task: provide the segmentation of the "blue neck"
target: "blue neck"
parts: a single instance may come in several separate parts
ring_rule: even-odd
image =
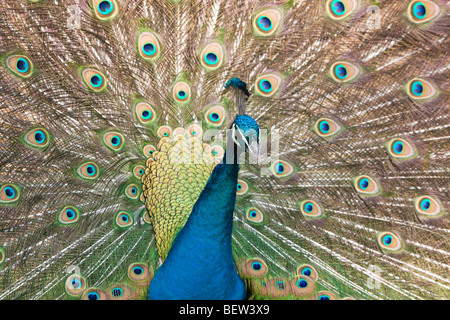
[[[236,199],[236,189],[239,169],[239,165],[234,160],[234,164],[219,163],[213,171],[205,187],[195,205],[185,225],[176,237],[165,261],[159,269],[151,283],[148,298],[153,299],[175,299],[180,300],[184,299],[221,300],[225,299],[234,300],[246,299],[245,285],[236,272],[232,255],[231,240],[233,221],[233,215]]]

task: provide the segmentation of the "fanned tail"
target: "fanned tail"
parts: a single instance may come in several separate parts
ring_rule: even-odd
[[[246,279],[250,298],[329,299],[450,299],[448,209],[449,205],[448,18],[448,4],[442,1],[414,1],[197,1],[108,1],[113,8],[100,6],[100,1],[31,1],[3,0],[0,6],[0,249],[0,299],[144,299],[159,260],[155,235],[142,200],[142,177],[155,151],[161,151],[160,139],[171,137],[178,127],[200,126],[205,133],[208,128],[226,129],[243,108],[266,132],[267,154],[263,164],[241,166],[233,234],[234,256],[240,275]],[[225,89],[228,80],[237,77],[248,85],[236,98]],[[70,28],[67,21],[78,17],[80,24]]]

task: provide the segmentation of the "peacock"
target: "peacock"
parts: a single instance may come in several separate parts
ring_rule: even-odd
[[[0,12],[0,300],[231,300],[282,299],[291,300],[450,299],[449,158],[449,6],[444,0],[226,0],[2,0]]]

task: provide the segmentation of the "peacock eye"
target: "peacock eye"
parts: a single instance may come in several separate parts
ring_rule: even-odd
[[[136,104],[135,109],[136,114],[139,121],[143,124],[147,124],[154,120],[155,118],[155,113],[153,108],[148,103],[142,102],[140,102]]]
[[[395,158],[406,159],[414,157],[416,153],[414,147],[407,141],[403,139],[399,138],[395,138],[395,139],[390,140],[387,145],[387,148],[391,156]]]
[[[414,200],[415,204],[415,208],[418,213],[427,216],[439,216],[442,211],[441,206],[437,200],[430,196],[422,196]]]
[[[293,165],[292,165],[286,161],[282,160],[278,160],[280,161],[275,161],[272,165],[272,170],[275,176],[275,177],[282,178],[290,176],[294,172],[294,168]]]
[[[383,232],[378,235],[378,242],[382,248],[387,250],[390,251],[397,251],[401,249],[401,242],[399,238],[394,234],[390,232]]]
[[[355,0],[328,0],[326,6],[327,11],[330,17],[335,20],[341,20],[347,17],[353,13],[356,10],[357,6],[357,1]]]
[[[215,105],[208,109],[208,110],[205,115],[205,120],[207,121],[208,125],[216,127],[222,125],[224,121],[226,116],[226,112],[224,108],[220,105]]]
[[[191,124],[187,129],[191,137],[195,137],[199,138],[203,135],[203,131],[201,127],[200,126],[196,124]]]
[[[142,151],[145,157],[150,158],[151,158],[156,150],[156,148],[152,145],[148,144],[144,146]]]
[[[272,96],[277,92],[281,85],[282,80],[280,76],[275,74],[267,74],[265,75],[259,76],[256,81],[256,93],[260,95],[261,96],[268,97]]]
[[[237,188],[237,195],[241,195],[240,196],[244,195],[248,192],[249,188],[248,183],[241,179],[238,179]]]
[[[331,67],[331,72],[330,72],[333,79],[335,81],[339,83],[346,83],[351,81],[355,79],[359,76],[360,72],[360,68],[355,65],[349,62],[339,61],[340,62],[335,62]]]
[[[321,216],[322,214],[322,209],[318,203],[313,200],[306,200],[300,203],[300,208],[302,213],[305,217],[316,218]]]
[[[268,269],[266,264],[263,259],[257,258],[253,258],[255,259],[250,259],[245,262],[245,266],[243,272],[245,276],[252,276],[259,277],[263,276],[267,273]]]
[[[125,228],[131,226],[133,223],[133,219],[131,215],[128,212],[122,211],[118,213],[115,220],[116,224],[119,228]]]
[[[260,210],[256,208],[251,208],[247,209],[246,217],[250,222],[257,223],[262,223],[264,220],[264,216]]]
[[[24,135],[24,141],[29,145],[33,147],[35,147],[42,148],[47,146],[49,142],[49,135],[45,129],[41,128],[37,128],[30,131]]]
[[[119,287],[114,287],[111,291],[112,296],[117,298],[122,296],[123,294],[123,289]]]
[[[96,292],[92,292],[87,295],[88,300],[99,300],[100,298],[98,293]]]
[[[279,290],[284,290],[286,289],[286,285],[285,285],[284,281],[280,280],[278,281],[276,281],[275,284],[275,288]]]
[[[141,267],[134,267],[133,269],[133,273],[136,275],[141,275],[143,272],[143,268]]]
[[[172,133],[172,129],[171,127],[166,125],[167,126],[162,126],[158,128],[157,135],[161,138],[166,138],[171,137]]]
[[[212,147],[211,145],[211,153],[215,161],[221,161],[223,159],[224,153],[225,152],[223,148],[221,146],[217,145],[213,145]]]
[[[362,175],[362,176],[357,177],[354,182],[355,187],[358,192],[363,194],[370,195],[374,195],[378,193],[379,193],[380,189],[376,181],[372,178],[366,175]]]
[[[149,269],[147,265],[143,263],[134,263],[129,266],[128,271],[128,277],[132,280],[134,284],[139,286],[143,285],[147,285],[150,278]]]
[[[217,69],[222,65],[224,58],[224,54],[223,47],[218,43],[216,41],[205,46],[201,53],[200,58],[201,56],[201,62],[203,66],[206,70],[213,70]]]
[[[292,291],[294,295],[299,297],[312,295],[311,294],[314,292],[315,288],[315,284],[313,279],[308,276],[304,276],[302,275],[296,277],[292,279],[291,284]]]
[[[95,15],[100,19],[103,20],[107,20],[112,18],[116,16],[118,11],[118,7],[116,1],[114,0],[93,0],[94,8]]]
[[[420,1],[412,1],[409,6],[408,11],[408,18],[414,23],[419,24],[427,22],[432,20],[438,16],[440,12],[440,8],[437,4],[432,1],[426,0],[422,0]]]
[[[84,292],[82,300],[106,300],[106,294],[104,291],[94,288],[89,288]]]
[[[133,184],[129,184],[125,189],[125,194],[129,199],[133,199],[133,200],[138,198],[139,196],[139,190],[137,186],[138,185]]]
[[[437,90],[433,84],[426,80],[418,78],[413,78],[407,85],[407,86],[406,90],[408,95],[413,99],[418,100],[422,100],[429,99],[435,96],[437,92]]]
[[[256,34],[262,36],[269,36],[274,34],[277,30],[281,22],[281,12],[276,9],[267,9],[258,13],[255,17],[253,21],[253,27]]]
[[[190,99],[191,93],[191,89],[189,85],[185,82],[181,81],[175,84],[173,88],[173,96],[176,101],[181,103],[188,102]]]
[[[300,288],[304,288],[308,287],[308,281],[305,279],[299,279],[296,281],[296,285]]]
[[[62,209],[59,214],[58,219],[59,223],[64,224],[72,224],[77,222],[79,218],[79,214],[78,209],[72,206],[67,206]]]
[[[134,166],[133,170],[133,174],[136,178],[141,179],[142,175],[143,176],[145,172],[145,167],[141,165],[137,165],[135,166]]]
[[[85,179],[92,180],[97,178],[99,174],[99,170],[97,165],[93,162],[88,162],[79,166],[77,170],[77,174],[82,178]]]
[[[151,62],[157,59],[160,55],[160,47],[159,40],[156,35],[150,32],[146,31],[144,31],[139,35],[138,40],[138,44],[139,52],[140,56],[146,60]]]
[[[109,148],[114,151],[120,151],[122,148],[124,143],[123,142],[124,140],[123,135],[117,132],[106,132],[105,134],[104,132],[102,139],[104,144]]]
[[[11,71],[16,75],[22,78],[29,78],[33,72],[34,70],[33,65],[30,59],[27,57],[23,55],[13,55],[6,58],[6,65],[10,71]]]
[[[0,189],[0,203],[11,203],[18,200],[20,196],[20,192],[18,187],[14,185],[10,184],[4,184]]]
[[[313,267],[310,265],[305,264],[297,268],[297,274],[301,276],[306,276],[314,280],[315,282],[318,278],[318,274],[314,267]]]
[[[66,281],[65,285],[66,291],[69,295],[74,296],[78,296],[83,292],[86,287],[86,282],[84,278],[78,275],[70,275]]]
[[[321,137],[328,140],[334,137],[342,131],[342,129],[341,125],[337,122],[331,119],[327,118],[319,118],[321,119],[317,120],[313,128],[314,133],[315,132]]]
[[[103,90],[106,86],[106,79],[103,74],[99,72],[99,71],[92,68],[84,68],[82,72],[82,77],[87,87],[91,90],[95,92],[99,92]]]

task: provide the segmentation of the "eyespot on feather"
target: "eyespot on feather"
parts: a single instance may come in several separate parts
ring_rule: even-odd
[[[342,128],[340,124],[334,120],[329,118],[319,118],[315,123],[313,130],[316,133],[321,137],[325,139],[330,139],[334,137],[342,131]]]
[[[97,165],[93,162],[86,162],[79,166],[76,172],[77,172],[78,176],[84,179],[91,180],[92,180],[96,179],[99,175],[99,169]]]
[[[143,153],[145,157],[150,158],[151,158],[156,150],[156,148],[152,145],[148,144],[143,147]]]
[[[180,103],[184,103],[189,101],[191,97],[191,89],[189,85],[185,82],[183,81],[179,81],[174,85],[173,90],[173,97],[175,101]]]
[[[294,167],[288,162],[284,160],[278,160],[273,163],[271,167],[273,173],[275,177],[280,178],[284,178],[289,176],[293,174],[294,170]]]
[[[263,222],[264,220],[264,216],[262,212],[258,209],[253,207],[246,210],[246,217],[248,221],[259,224]]]
[[[148,124],[155,120],[156,116],[155,112],[152,106],[149,104],[145,102],[140,102],[136,104],[135,109],[136,115],[138,120],[143,124]]]
[[[133,217],[129,213],[124,211],[120,211],[116,216],[115,221],[116,225],[120,228],[125,228],[129,227],[133,225]]]
[[[217,145],[213,145],[212,147],[211,145],[211,154],[216,162],[221,162],[224,156],[224,150],[221,146]]]
[[[309,200],[305,200],[300,203],[300,209],[303,215],[308,218],[317,218],[321,216],[322,214],[322,209],[320,205],[316,202],[314,200],[308,199]]]
[[[202,137],[203,133],[203,132],[202,128],[199,125],[195,124],[191,124],[187,129],[191,137],[194,137],[198,138]]]
[[[408,7],[407,15],[410,21],[416,24],[421,24],[430,21],[434,19],[438,16],[440,12],[440,8],[435,2],[427,0],[422,0],[418,1],[411,1]]]
[[[95,69],[91,68],[86,68],[82,70],[82,78],[85,84],[90,90],[95,92],[99,92],[106,88],[106,79],[104,75],[102,73]]]
[[[326,10],[329,16],[334,20],[341,20],[346,18],[350,16],[357,8],[358,4],[356,0],[328,0],[326,4]]]
[[[207,70],[215,70],[219,68],[223,63],[224,59],[224,51],[222,45],[216,42],[212,42],[205,46],[201,52],[200,57],[202,66]]]
[[[346,83],[350,82],[354,80],[359,76],[360,72],[360,70],[358,66],[349,62],[341,61],[340,61],[333,63],[333,64],[330,69],[330,73],[333,80],[339,83]]]
[[[384,249],[390,251],[398,251],[401,249],[402,245],[401,241],[398,236],[391,232],[383,232],[378,235],[378,242],[382,249]]]
[[[223,123],[226,117],[226,112],[224,108],[220,105],[215,105],[208,109],[208,110],[205,115],[205,119],[208,125],[215,127],[221,126]]]
[[[166,125],[167,126],[162,126],[158,128],[157,135],[161,138],[167,138],[171,137],[172,133],[172,129],[171,127]]]
[[[428,81],[424,79],[418,78],[414,78],[410,81],[409,81],[406,87],[407,94],[413,99],[418,100],[423,100],[430,99],[436,96],[437,92],[437,90],[435,86]]]
[[[402,160],[413,158],[416,154],[415,147],[414,149],[413,145],[404,139],[400,138],[396,138],[391,140],[387,143],[387,149],[390,155],[395,158]]]
[[[414,198],[415,208],[418,213],[427,217],[435,217],[440,216],[442,212],[442,208],[438,200],[430,196],[422,196],[415,199]]]
[[[265,97],[270,97],[274,95],[278,91],[280,87],[282,82],[282,78],[279,75],[275,74],[264,74],[266,75],[261,75],[256,79],[255,92],[258,95]]]
[[[260,12],[254,17],[253,22],[253,29],[256,35],[263,36],[270,36],[274,34],[278,30],[281,23],[282,17],[281,13],[279,10],[272,8],[266,9]]]
[[[6,65],[11,72],[13,72],[13,74],[18,76],[22,78],[29,78],[32,74],[34,71],[34,67],[32,62],[27,56],[23,55],[12,55],[7,57],[5,61]]]
[[[297,274],[300,276],[305,276],[310,278],[315,281],[317,281],[318,277],[318,274],[315,268],[308,264],[306,264],[299,266],[297,269]]]
[[[145,172],[145,167],[142,165],[137,165],[133,167],[133,174],[137,179],[141,179]]]
[[[144,59],[151,62],[157,59],[160,55],[160,51],[161,49],[159,40],[157,36],[151,32],[145,31],[140,33],[138,37],[138,48],[140,56]]]
[[[147,286],[150,282],[152,277],[152,273],[147,265],[148,264],[140,263],[134,263],[129,266],[128,271],[128,277],[132,282],[134,286]]]
[[[114,151],[120,151],[122,148],[124,144],[124,138],[122,134],[117,132],[112,131],[110,132],[105,132],[102,137],[102,139],[105,145],[110,149]]]
[[[125,190],[125,194],[129,199],[133,199],[134,200],[139,198],[139,189],[137,185],[135,184],[131,184],[127,186],[126,186]]]
[[[20,190],[18,186],[11,184],[7,183],[9,184],[4,184],[0,189],[0,202],[1,204],[5,204],[12,203],[18,200],[20,196]]]
[[[76,223],[79,219],[80,214],[78,209],[72,206],[66,206],[59,212],[58,219],[59,223],[66,225]]]
[[[93,0],[92,3],[94,10],[95,15],[98,19],[103,20],[108,20],[112,19],[117,16],[118,10],[118,6],[116,2],[116,0]]]
[[[237,191],[236,192],[238,196],[240,196],[244,195],[248,192],[249,188],[248,183],[241,179],[238,179],[237,187]]]
[[[107,290],[106,291],[106,295],[108,300],[131,300],[134,296],[132,290],[128,287],[124,285],[117,284],[112,286]]]
[[[107,298],[106,293],[102,290],[95,288],[91,288],[87,289],[83,295],[82,301],[83,300],[107,300]]]
[[[319,291],[313,298],[313,300],[337,300],[337,298],[335,294],[329,291]]]
[[[367,195],[375,195],[379,193],[380,192],[380,188],[378,184],[374,179],[369,176],[365,175],[361,175],[354,180],[354,186],[357,191],[358,192]]]
[[[48,144],[50,139],[48,138],[50,137],[48,133],[45,129],[41,128],[36,128],[27,132],[23,137],[24,142],[33,147],[41,148],[45,148]]]
[[[244,261],[243,271],[243,275],[245,276],[254,277],[261,277],[265,275],[268,271],[268,268],[266,264],[263,259],[258,258],[254,258],[252,259],[248,259]]]
[[[298,276],[292,279],[291,282],[292,293],[296,296],[299,297],[303,297],[311,295],[314,291],[316,286],[314,281],[312,278],[305,276],[301,275],[303,276]]]
[[[78,275],[72,275],[67,278],[67,279],[65,283],[65,288],[67,293],[72,296],[78,296],[82,294],[82,293],[86,288],[86,280],[82,277]]]

